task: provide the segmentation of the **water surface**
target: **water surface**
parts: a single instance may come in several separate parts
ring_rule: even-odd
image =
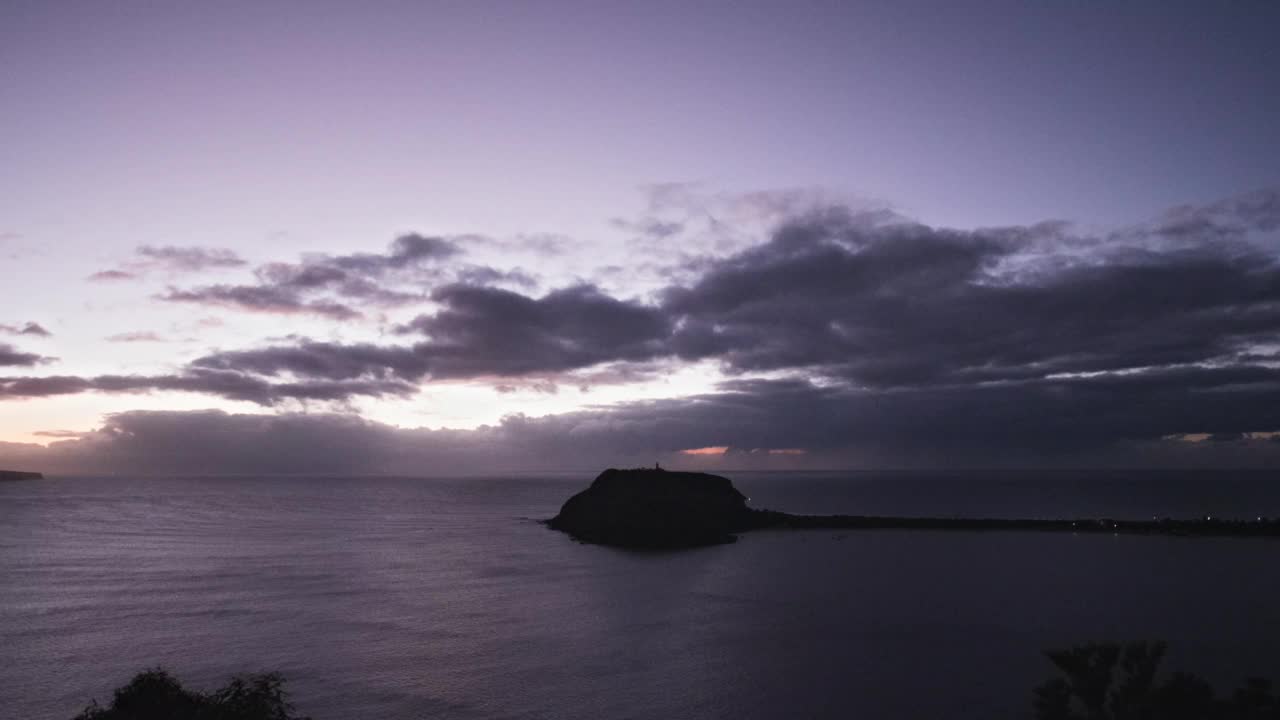
[[[0,485],[0,716],[38,720],[69,717],[146,666],[164,665],[188,683],[209,688],[236,672],[273,669],[285,672],[300,710],[319,720],[357,718],[535,718],[1016,717],[1028,714],[1031,688],[1050,673],[1040,649],[1094,639],[1164,638],[1173,645],[1170,661],[1226,685],[1254,672],[1277,676],[1273,651],[1280,641],[1280,580],[1276,540],[997,533],[803,531],[752,533],[735,545],[672,553],[638,553],[578,544],[537,524],[591,478],[574,476],[438,480],[403,478],[74,478]],[[997,473],[733,474],[755,506],[797,512],[988,516],[1280,515],[1280,494],[1271,475],[1256,473]]]

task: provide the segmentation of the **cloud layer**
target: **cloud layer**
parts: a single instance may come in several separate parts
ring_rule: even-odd
[[[49,359],[33,353],[28,353],[20,351],[11,345],[6,343],[0,343],[0,366],[7,366],[30,367],[40,364]]]
[[[298,263],[273,262],[257,267],[253,284],[215,284],[186,289],[171,288],[158,298],[165,301],[198,304],[255,312],[281,314],[309,314],[336,320],[353,320],[364,316],[357,304],[374,307],[393,307],[425,300],[423,292],[393,289],[404,284],[417,285],[438,279],[443,273],[440,263],[463,252],[455,240],[409,234],[396,238],[385,254],[363,253],[335,256],[314,255]]]
[[[19,336],[51,337],[52,333],[37,323],[29,321],[20,326],[0,324],[0,334]]]
[[[166,391],[199,393],[263,405],[274,405],[285,400],[343,402],[355,397],[405,397],[417,391],[416,385],[394,379],[329,381],[312,379],[278,382],[271,382],[243,373],[209,371],[193,367],[171,375],[102,375],[90,377],[70,376],[0,377],[0,400],[25,400],[90,392],[121,394]],[[40,361],[39,357],[16,354],[18,361],[7,363],[15,365],[34,364]],[[5,364],[5,348],[0,345],[0,365]],[[26,363],[22,360],[32,357],[36,358]]]
[[[413,235],[399,237],[385,253],[314,257],[257,267],[255,284],[172,289],[162,299],[269,312],[305,312],[340,319],[358,317],[371,308],[420,304],[428,309],[393,329],[401,343],[350,343],[308,340],[206,354],[166,376],[0,377],[0,397],[29,398],[77,392],[189,391],[270,405],[286,400],[345,401],[357,397],[408,397],[430,381],[482,379],[501,389],[524,379],[551,383],[597,372],[598,382],[627,382],[628,369],[694,361],[714,363],[727,378],[714,393],[657,402],[633,403],[539,419],[513,418],[496,427],[447,435],[455,445],[560,457],[592,451],[639,456],[692,448],[787,449],[848,461],[934,458],[979,463],[1016,457],[1027,460],[1181,454],[1201,434],[1259,458],[1275,445],[1256,433],[1280,430],[1280,270],[1276,255],[1280,192],[1264,191],[1204,206],[1177,208],[1152,222],[1102,235],[1083,234],[1063,223],[966,231],[926,226],[886,212],[857,212],[838,206],[793,212],[762,243],[682,261],[671,285],[648,297],[618,297],[585,282],[535,295],[522,283],[492,284],[511,274],[464,263],[459,241]],[[278,420],[325,433],[334,427],[368,438],[411,437],[357,420],[319,417]],[[655,242],[679,240],[682,223],[640,228]],[[0,363],[31,366],[40,359],[0,345]],[[203,422],[268,423],[259,416],[201,416]],[[111,421],[122,426],[144,416],[126,415]],[[108,441],[80,438],[76,449]]]
[[[69,473],[158,473],[459,474],[549,470],[589,471],[612,465],[648,464],[656,459],[669,466],[749,467],[1022,466],[1040,464],[1206,467],[1215,465],[1271,467],[1280,460],[1280,441],[1227,430],[1195,443],[1169,433],[1189,423],[1221,422],[1223,427],[1247,428],[1260,421],[1275,422],[1280,393],[1272,389],[1249,399],[1245,412],[1232,397],[1210,393],[1189,401],[1174,384],[1119,388],[1128,406],[1097,391],[1065,384],[1041,390],[1043,402],[1030,404],[1022,391],[915,393],[889,401],[878,394],[812,386],[802,381],[743,381],[701,396],[635,403],[537,418],[511,415],[498,424],[471,430],[402,429],[345,414],[230,414],[219,411],[165,412],[134,411],[107,417],[102,428],[48,445],[0,444],[0,464]],[[725,449],[708,455],[683,454],[690,448]],[[1182,409],[1172,414],[1154,413],[1172,401]]]
[[[1221,207],[1151,229],[1108,238],[1070,237],[1059,224],[968,232],[933,228],[878,214],[857,216],[838,209],[792,219],[763,244],[707,263],[695,283],[666,288],[655,303],[614,298],[587,284],[532,297],[508,290],[454,283],[437,289],[429,297],[439,308],[398,327],[399,334],[424,338],[411,346],[348,345],[311,342],[210,355],[195,361],[197,366],[269,376],[444,378],[502,377],[575,370],[600,364],[664,359],[717,360],[730,373],[792,373],[863,389],[916,389],[1050,381],[1068,376],[1197,367],[1236,368],[1269,363],[1280,344],[1280,268],[1273,254],[1235,241],[1249,231],[1273,229],[1279,212],[1273,203],[1255,203],[1224,219]],[[1188,238],[1191,225],[1206,239]],[[1059,246],[1076,252],[1044,253]]]
[[[153,271],[163,271],[171,274],[188,273],[198,273],[211,270],[240,268],[249,264],[230,249],[214,248],[143,245],[137,248],[134,258],[117,268],[106,269],[91,274],[87,279],[94,282],[126,281],[138,279]]]

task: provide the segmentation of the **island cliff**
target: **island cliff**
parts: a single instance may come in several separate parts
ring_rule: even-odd
[[[15,480],[28,480],[43,479],[43,475],[38,472],[31,472],[4,470],[0,470],[0,481]]]
[[[727,478],[704,473],[642,469],[609,469],[598,476],[589,488],[572,496],[547,524],[584,542],[642,549],[669,549],[735,542],[737,533],[763,528],[802,529],[974,531],[1049,531],[1083,533],[1214,536],[1280,537],[1280,520],[1266,518],[1235,520],[1218,518],[1133,520],[1093,519],[1029,519],[831,515],[799,515],[747,507],[746,499]]]

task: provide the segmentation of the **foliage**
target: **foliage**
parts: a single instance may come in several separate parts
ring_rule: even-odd
[[[211,693],[203,693],[186,689],[163,669],[151,669],[138,674],[128,684],[115,690],[111,705],[102,708],[95,701],[73,720],[309,720],[292,714],[293,706],[288,702],[283,679],[278,673],[267,673],[233,677],[225,686]]]
[[[1182,671],[1159,677],[1159,669],[1167,648],[1162,642],[1134,642],[1126,644],[1093,643],[1045,653],[1061,674],[1036,687],[1034,705],[1037,720],[1280,720],[1280,699],[1267,679],[1251,678],[1229,696],[1220,698],[1206,681]],[[268,673],[233,677],[225,686],[210,693],[188,690],[163,669],[151,669],[138,674],[128,684],[115,690],[111,705],[102,708],[95,701],[73,720],[310,720],[293,714],[280,674]]]
[[[1229,697],[1219,698],[1207,682],[1191,674],[1176,672],[1161,680],[1156,677],[1167,647],[1162,643],[1132,642],[1127,644],[1095,643],[1045,653],[1063,675],[1049,680],[1035,689],[1035,711],[1038,720],[1280,720],[1280,698],[1273,694],[1270,681],[1252,677]]]

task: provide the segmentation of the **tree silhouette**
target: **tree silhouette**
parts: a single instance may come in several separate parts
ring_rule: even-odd
[[[139,673],[127,684],[115,690],[111,704],[104,708],[93,702],[73,720],[310,720],[292,714],[293,706],[288,702],[283,679],[278,673],[268,673],[234,677],[223,687],[209,694],[186,689],[166,671],[156,668]]]
[[[1190,674],[1176,671],[1161,681],[1156,677],[1167,648],[1163,642],[1132,642],[1127,644],[1093,643],[1045,653],[1063,676],[1052,678],[1036,688],[1034,705],[1037,720],[1280,720],[1280,699],[1273,694],[1270,681],[1252,677],[1228,698],[1218,698],[1208,682]]]

